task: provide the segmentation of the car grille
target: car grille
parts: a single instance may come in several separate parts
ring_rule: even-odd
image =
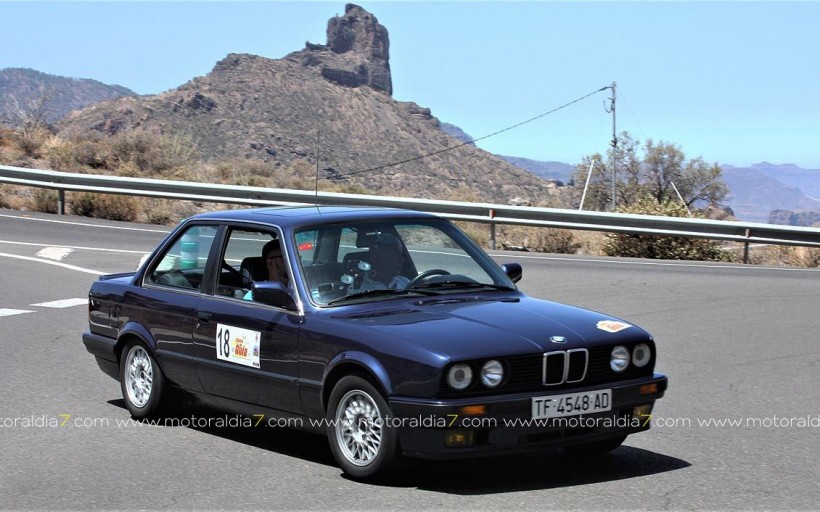
[[[552,392],[557,390],[615,382],[652,375],[654,368],[654,349],[652,359],[644,368],[638,368],[632,365],[619,374],[610,369],[610,356],[615,344],[584,349],[576,349],[498,358],[504,364],[506,378],[496,390],[489,390],[478,383],[478,372],[483,362],[477,361],[474,365],[474,383],[468,389],[461,391],[452,390],[443,379],[441,389],[443,395],[465,397],[490,393],[495,394],[534,391]],[[621,343],[631,349],[633,343]],[[544,373],[546,363],[546,381]]]
[[[567,383],[576,383],[582,381],[586,375],[588,360],[588,353],[587,349],[575,349],[566,351],[556,351],[545,353],[543,357],[543,364],[542,383],[546,386],[552,386]]]

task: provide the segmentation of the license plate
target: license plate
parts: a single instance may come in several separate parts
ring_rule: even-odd
[[[552,418],[595,413],[608,411],[612,409],[611,390],[607,389],[576,393],[532,398],[532,419]]]

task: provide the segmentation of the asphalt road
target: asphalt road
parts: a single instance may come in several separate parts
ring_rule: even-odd
[[[151,426],[129,422],[117,382],[101,373],[79,339],[87,321],[84,298],[97,273],[133,270],[142,254],[149,252],[168,230],[158,227],[0,210],[0,500],[0,509],[277,509],[356,510],[733,509],[817,509],[820,505],[820,348],[817,324],[820,320],[820,271],[542,255],[527,253],[493,253],[499,262],[518,261],[525,267],[521,288],[531,295],[608,312],[645,327],[654,334],[659,350],[657,369],[670,377],[668,394],[656,405],[651,431],[630,437],[624,446],[599,460],[575,460],[559,452],[458,462],[414,461],[393,479],[375,484],[350,481],[335,467],[325,438],[286,429]],[[189,408],[179,416],[209,417],[218,423],[222,413]]]

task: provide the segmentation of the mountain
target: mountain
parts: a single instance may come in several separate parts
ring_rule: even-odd
[[[574,166],[560,162],[548,161],[540,161],[519,157],[499,155],[494,155],[517,167],[546,180],[555,180],[565,183],[569,182],[571,176],[575,169]],[[450,123],[440,122],[440,128],[450,136],[464,143],[473,144],[474,138],[465,132],[459,127]]]
[[[561,162],[551,161],[538,161],[525,158],[511,156],[497,155],[501,158],[516,166],[544,179],[560,181],[565,184],[569,182],[572,175],[575,170],[575,166]]]
[[[820,169],[805,169],[792,164],[773,164],[766,162],[756,164],[752,164],[751,168],[761,172],[770,177],[786,185],[798,188],[809,197],[815,199],[820,200]]]
[[[137,95],[132,90],[116,85],[107,85],[95,80],[70,78],[52,75],[30,69],[18,68],[6,68],[0,70],[0,124],[16,128],[21,122],[21,114],[40,116],[47,123],[52,123],[64,117],[71,111],[114,98]]]
[[[820,200],[806,195],[802,189],[803,186],[811,190],[820,185],[820,171],[806,170],[792,165],[778,166],[764,163],[745,168],[740,168],[728,165],[721,166],[724,181],[731,190],[726,203],[733,211],[736,217],[746,221],[779,223],[791,222],[792,217],[784,213],[788,211],[820,209]],[[775,216],[771,217],[772,211],[781,211]]]
[[[57,125],[66,135],[95,137],[109,136],[135,129],[190,136],[201,159],[208,161],[230,161],[238,158],[264,162],[274,172],[300,160],[315,168],[317,150],[322,178],[350,181],[378,194],[424,197],[457,198],[506,203],[511,197],[522,196],[535,201],[546,194],[546,182],[472,145],[463,145],[458,141],[442,131],[440,122],[429,110],[411,102],[400,102],[392,99],[388,32],[369,11],[348,3],[344,16],[331,18],[328,23],[326,44],[307,43],[305,48],[277,60],[248,54],[232,54],[217,63],[211,72],[165,93],[151,96],[122,97],[73,112]]]
[[[450,136],[466,144],[474,144],[473,142],[474,138],[465,132],[459,127],[455,125],[444,122],[440,122],[440,128],[446,133]]]

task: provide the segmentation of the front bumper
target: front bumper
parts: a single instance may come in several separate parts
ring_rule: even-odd
[[[651,410],[655,401],[663,396],[669,380],[662,374],[656,373],[650,377],[590,387],[583,387],[557,392],[533,392],[510,395],[447,400],[422,400],[395,396],[389,401],[394,417],[392,422],[398,431],[401,448],[406,455],[425,458],[445,459],[494,454],[504,454],[530,450],[540,447],[554,447],[578,445],[648,430],[651,424]],[[595,414],[538,420],[532,419],[532,398],[597,390],[612,389],[612,410]],[[470,406],[484,406],[485,414],[471,415],[464,408]],[[447,444],[444,439],[452,439],[454,435],[470,441],[456,446]],[[644,406],[638,418],[633,415],[637,406]]]

